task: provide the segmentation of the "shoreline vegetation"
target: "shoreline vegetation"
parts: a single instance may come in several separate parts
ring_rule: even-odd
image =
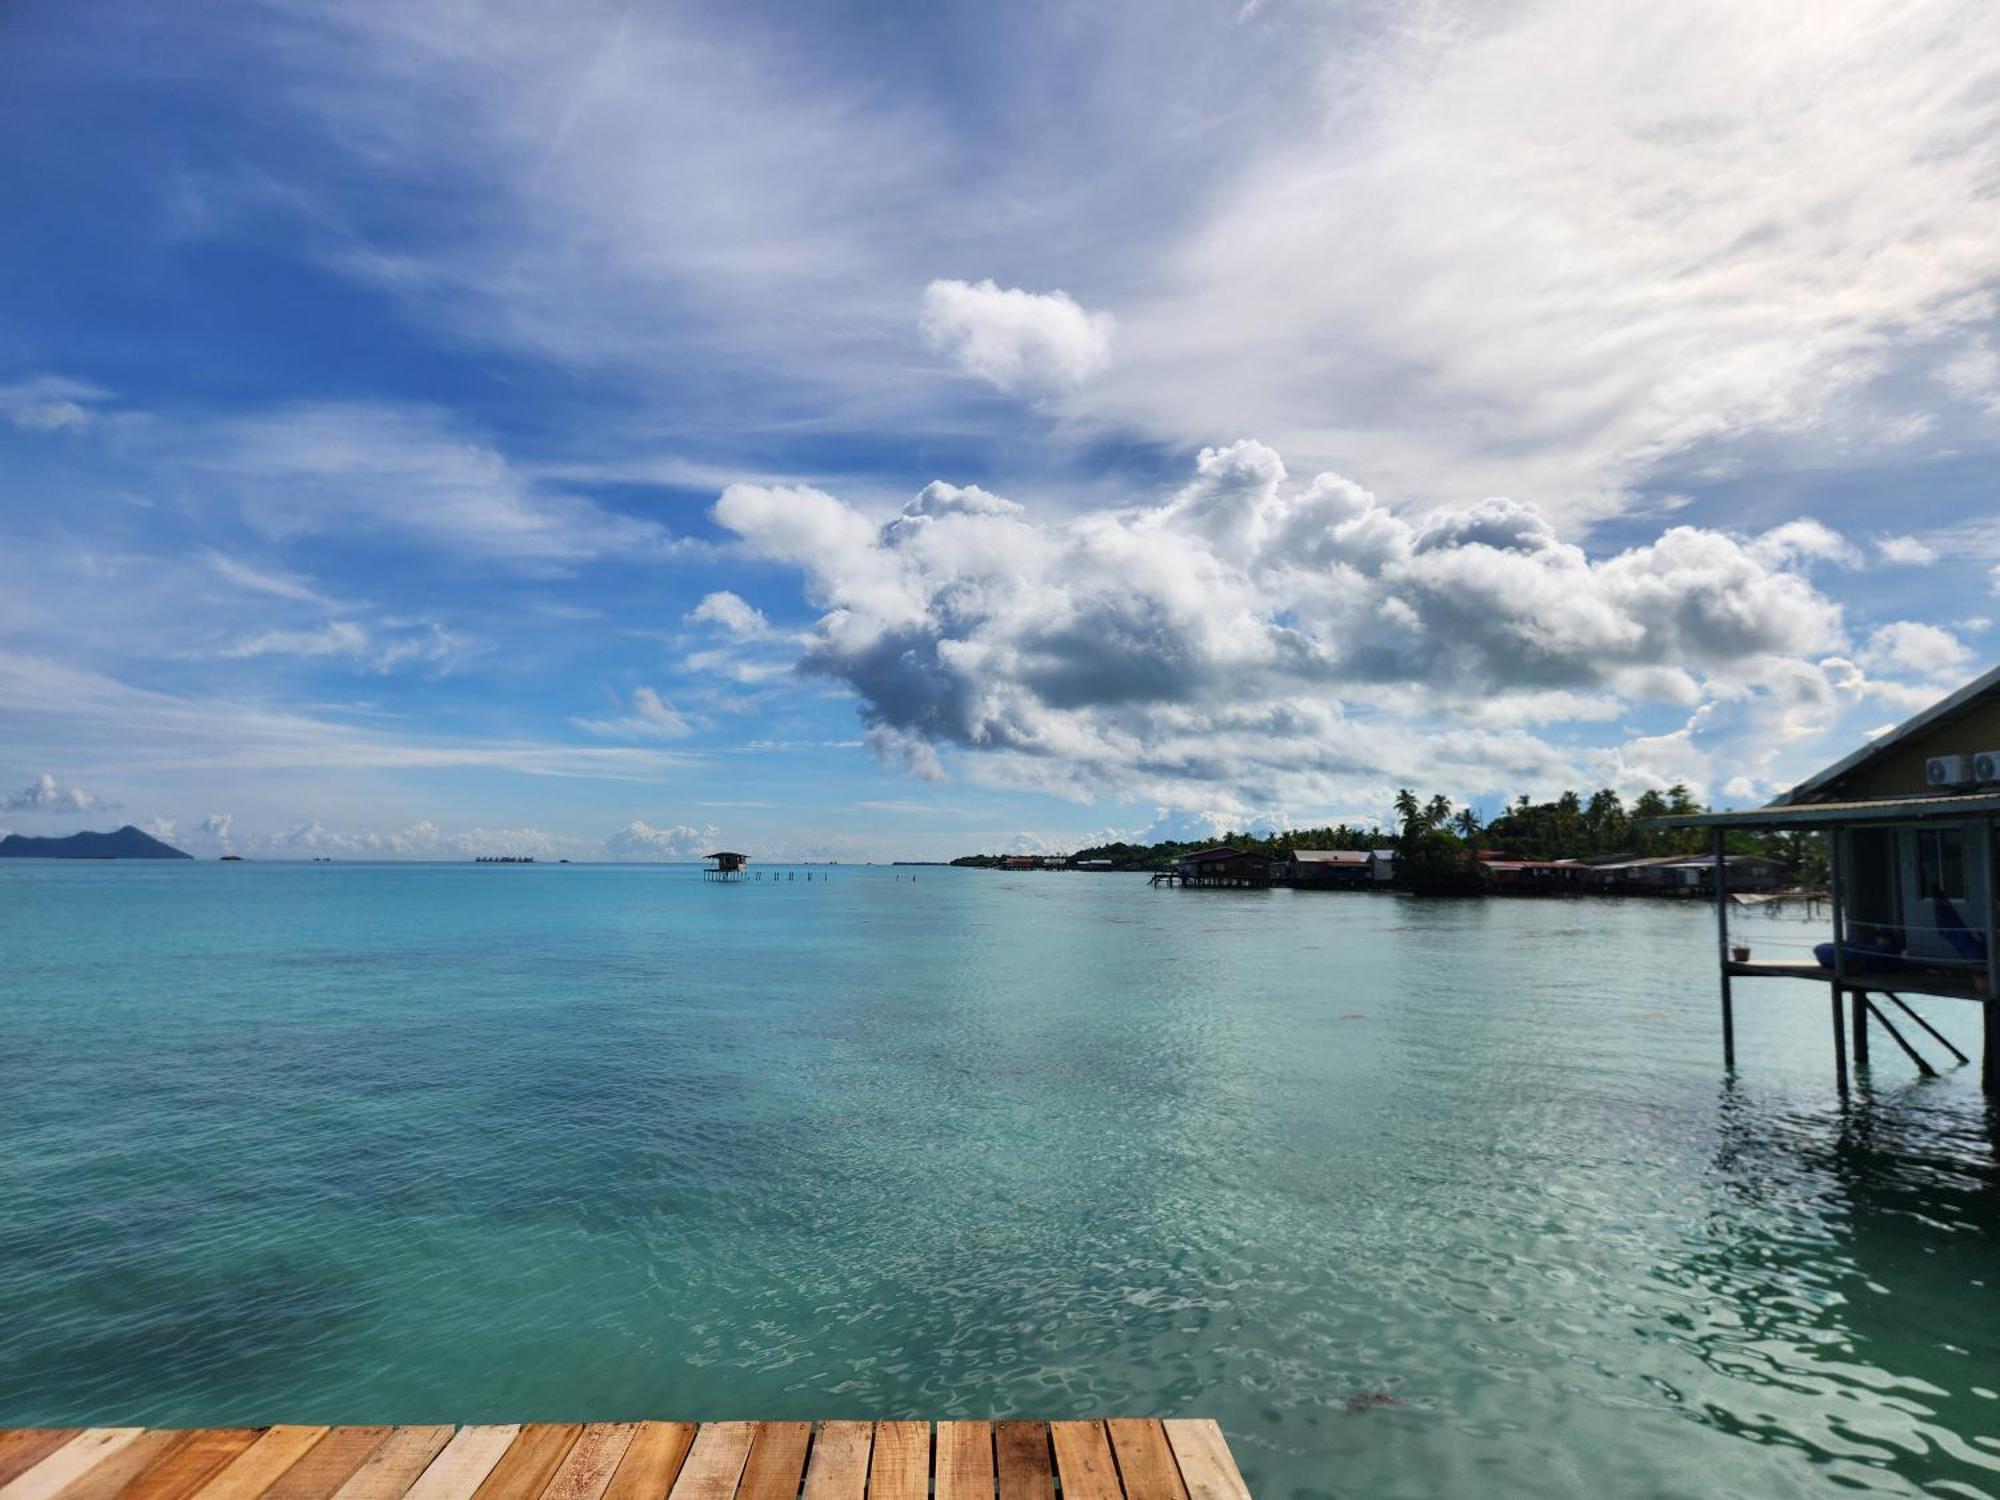
[[[1664,790],[1647,790],[1628,807],[1615,789],[1603,788],[1586,797],[1572,790],[1539,804],[1524,793],[1488,823],[1471,806],[1457,806],[1440,793],[1424,799],[1408,787],[1397,792],[1394,825],[1341,824],[1261,834],[1228,831],[1215,839],[1138,844],[1114,841],[1056,855],[969,855],[951,861],[958,867],[1147,872],[1169,871],[1197,852],[1224,847],[1282,862],[1296,850],[1386,850],[1395,853],[1395,888],[1426,894],[1502,894],[1492,869],[1496,863],[1524,861],[1540,864],[1677,856],[1696,859],[1712,853],[1711,835],[1697,830],[1654,830],[1637,826],[1648,819],[1705,812],[1683,783]],[[1725,840],[1726,854],[1771,860],[1780,869],[1784,886],[1812,890],[1826,883],[1826,858],[1822,840],[1816,834],[1730,831]]]

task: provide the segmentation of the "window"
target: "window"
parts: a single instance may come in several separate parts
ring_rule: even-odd
[[[1967,897],[1962,833],[1956,829],[1920,830],[1917,836],[1918,882],[1920,896],[1927,898],[1940,894],[1951,900],[1964,901]]]

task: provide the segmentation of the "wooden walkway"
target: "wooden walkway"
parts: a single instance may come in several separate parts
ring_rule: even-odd
[[[1248,1493],[1217,1424],[1206,1420],[1111,1419],[1102,1421],[761,1422],[378,1426],[193,1429],[93,1428],[0,1430],[0,1500],[557,1500],[1054,1500],[1059,1483],[1063,1500],[1248,1500]]]

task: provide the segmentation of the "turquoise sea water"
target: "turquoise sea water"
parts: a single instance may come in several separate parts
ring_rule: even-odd
[[[1889,1043],[1845,1107],[1834,1094],[1824,993],[1785,983],[1743,987],[1736,1081],[1720,1069],[1708,911],[1635,901],[1425,903],[1392,896],[1154,891],[1135,877],[838,868],[826,879],[714,887],[687,868],[18,863],[0,868],[0,1423],[1206,1413],[1222,1420],[1259,1496],[1791,1496],[1830,1491],[2000,1495],[2000,1131],[1970,1068],[1923,1085]],[[1974,1008],[1935,1001],[1929,1009],[1976,1057]],[[1766,920],[1753,942],[1803,937]]]

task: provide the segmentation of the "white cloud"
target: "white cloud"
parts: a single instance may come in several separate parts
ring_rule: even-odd
[[[1878,552],[1886,562],[1903,565],[1924,566],[1934,563],[1938,555],[1932,547],[1917,537],[1904,535],[1878,538],[1876,544]]]
[[[1169,437],[1255,425],[1288,451],[1362,472],[1397,491],[1435,494],[1503,486],[1540,494],[1556,516],[1598,515],[1624,502],[1623,487],[1667,459],[1725,441],[1804,438],[1806,448],[1908,437],[1906,397],[1871,395],[1871,381],[1925,365],[1981,333],[2000,266],[2000,198],[1989,192],[2000,138],[2000,95],[1966,85],[1967,59],[2000,56],[2000,11],[1940,1],[1695,0],[1663,10],[1639,0],[1553,0],[1503,7],[1445,0],[1371,48],[1336,45],[1324,59],[1324,93],[1291,134],[1252,159],[1160,269],[1156,296],[1120,299],[1120,362],[1104,407]],[[1993,390],[1988,361],[1946,364],[1966,392]]]
[[[1108,366],[1114,321],[1109,313],[1087,311],[1065,292],[1039,293],[998,286],[992,281],[933,280],[925,290],[920,326],[927,343],[949,356],[961,371],[1011,393],[1057,392],[1076,387]]]
[[[141,831],[160,841],[171,843],[176,837],[176,820],[164,817],[155,817],[139,825]]]
[[[686,617],[690,622],[714,625],[733,638],[743,641],[757,641],[769,639],[774,634],[766,615],[733,592],[720,591],[707,594]]]
[[[0,799],[0,808],[11,811],[70,813],[115,809],[117,805],[75,786],[62,784],[52,774],[44,772],[23,789]]]
[[[821,616],[799,661],[803,670],[845,683],[858,695],[878,755],[923,777],[938,774],[936,759],[911,747],[972,752],[971,771],[1074,796],[1110,792],[1239,816],[1277,806],[1378,805],[1384,786],[1425,776],[1473,795],[1531,779],[1594,774],[1588,754],[1559,750],[1510,724],[1604,719],[1623,700],[1695,708],[1721,693],[1744,705],[1770,700],[1788,728],[1837,713],[1842,703],[1810,657],[1845,646],[1840,609],[1796,569],[1849,546],[1826,528],[1799,524],[1749,539],[1683,526],[1612,556],[1592,560],[1528,505],[1497,499],[1406,521],[1339,475],[1295,483],[1271,449],[1248,441],[1202,453],[1193,480],[1162,503],[1037,524],[1009,500],[934,484],[883,527],[819,490],[732,486],[714,512],[755,553],[798,566]],[[1688,729],[1688,755],[1705,755],[1727,718]]]
[[[581,841],[532,828],[451,830],[425,819],[401,829],[328,829],[315,818],[276,833],[260,835],[242,842],[247,851],[278,856],[325,855],[369,859],[470,859],[481,855],[528,856],[544,859],[579,853],[585,848]]]
[[[22,431],[52,433],[84,429],[98,419],[101,406],[110,399],[110,393],[92,384],[58,376],[44,375],[0,387],[0,417]]]
[[[1954,682],[1966,675],[1973,658],[1971,650],[1949,631],[1920,622],[1897,621],[1873,629],[1856,659],[1864,666],[1872,670]]]
[[[721,835],[714,825],[699,827],[680,825],[654,827],[641,820],[635,820],[605,839],[605,849],[613,858],[664,861],[693,859],[713,850]]]
[[[693,732],[694,727],[687,717],[666,700],[652,687],[640,686],[632,693],[630,714],[608,719],[572,718],[571,723],[587,732],[605,737],[630,737],[668,739],[685,737]]]
[[[620,780],[651,779],[662,768],[686,759],[660,748],[624,746],[587,747],[498,738],[466,740],[446,736],[359,728],[331,719],[224,696],[192,696],[133,686],[110,676],[0,648],[0,721],[9,724],[10,743],[18,747],[61,745],[67,753],[92,755],[92,764],[124,771],[196,769],[206,772],[316,768],[333,770],[485,768],[529,775]]]
[[[596,558],[664,556],[673,543],[663,528],[651,521],[610,511],[587,499],[548,488],[517,469],[495,447],[436,410],[378,405],[324,403],[300,405],[227,423],[202,434],[203,447],[185,460],[228,485],[250,523],[275,541],[309,535],[391,535],[417,539],[456,557],[502,562],[527,572],[559,570]]]
[[[364,628],[350,621],[332,621],[317,628],[301,630],[271,629],[235,641],[221,648],[217,654],[226,659],[244,659],[269,655],[316,657],[360,654],[370,648],[370,637]]]

